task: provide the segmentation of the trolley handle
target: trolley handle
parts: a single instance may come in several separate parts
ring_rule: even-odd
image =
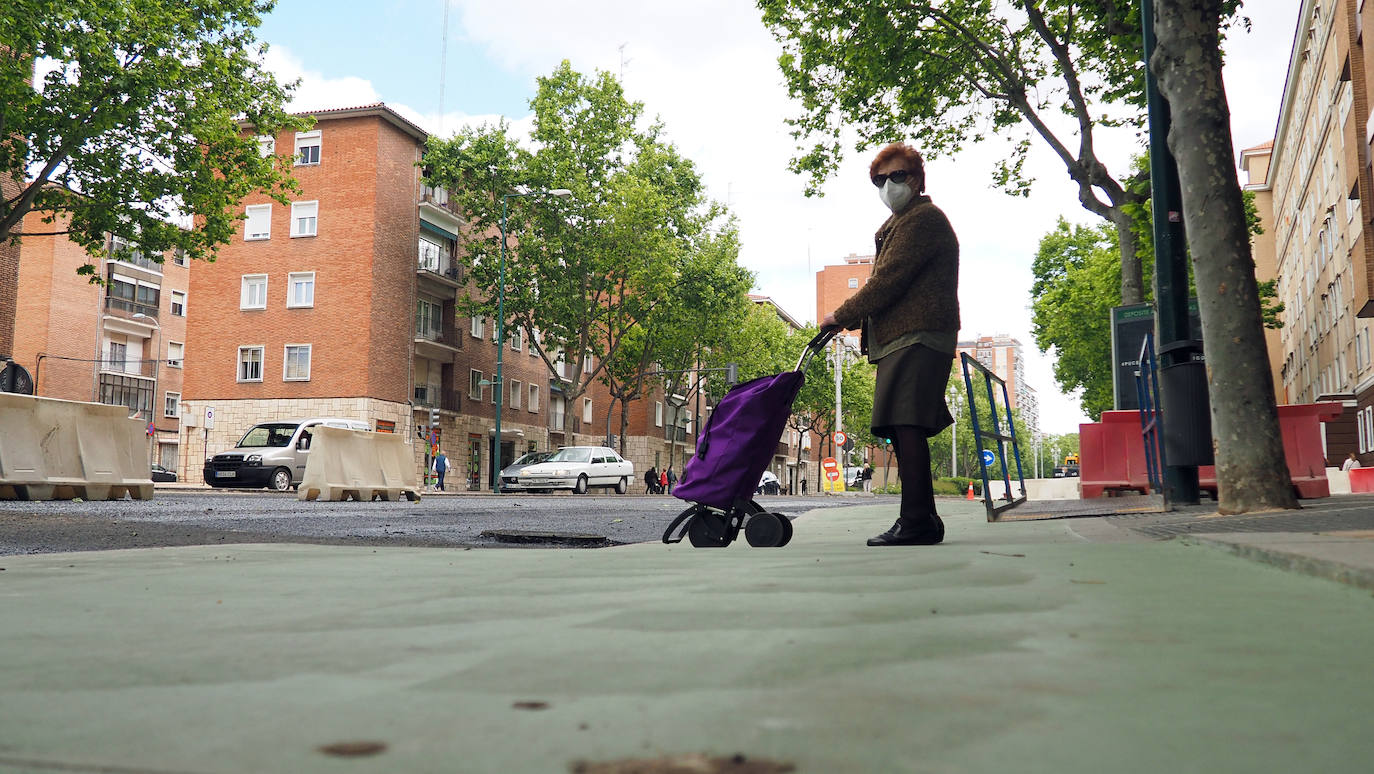
[[[794,370],[801,371],[805,370],[812,357],[820,353],[841,329],[837,327],[827,327],[820,330],[807,344]]]

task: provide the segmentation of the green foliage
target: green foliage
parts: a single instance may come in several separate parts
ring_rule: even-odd
[[[1032,287],[1033,334],[1040,351],[1055,351],[1054,379],[1063,392],[1081,391],[1081,405],[1085,414],[1097,421],[1102,411],[1112,409],[1113,399],[1110,316],[1112,307],[1121,305],[1117,234],[1115,228],[1071,226],[1061,218],[1053,231],[1042,237],[1033,266],[1034,283]],[[1146,197],[1138,204],[1127,207],[1145,273],[1153,273],[1153,228],[1147,178],[1133,177],[1131,185],[1141,186]],[[1277,300],[1276,281],[1258,283],[1265,327],[1281,328],[1284,305]],[[1264,233],[1252,192],[1245,192],[1245,210],[1250,233],[1257,236]],[[1137,170],[1148,172],[1148,154],[1136,157],[1133,164]],[[1189,293],[1195,294],[1189,261]],[[1150,302],[1152,294],[1147,291],[1145,300]]]
[[[213,259],[215,248],[229,240],[243,216],[237,203],[245,196],[260,189],[284,203],[293,187],[289,157],[263,157],[253,136],[242,133],[245,124],[261,135],[309,125],[282,109],[294,84],[282,87],[259,62],[263,46],[254,37],[262,16],[275,5],[272,0],[8,0],[0,17],[0,170],[28,170],[17,197],[0,201],[0,241],[25,235],[65,234],[95,258],[102,256],[107,232],[127,238],[154,259],[175,246],[194,259]],[[49,59],[58,65],[34,88],[25,83],[36,61]],[[29,211],[44,213],[43,225],[20,230],[21,219]],[[93,274],[96,266],[88,262],[78,273]],[[194,216],[190,229],[173,222]]]
[[[914,135],[932,155],[946,155],[995,135],[1012,136],[1011,153],[995,172],[995,180],[1006,191],[1026,196],[1031,182],[1021,172],[1033,130],[1048,134],[1041,114],[1064,111],[1081,120],[1080,128],[1140,120],[1144,70],[1138,51],[1139,25],[1133,9],[1116,10],[1115,4],[1066,0],[1013,4],[983,0],[838,0],[758,0],[764,21],[784,47],[778,62],[793,96],[800,101],[803,115],[790,121],[799,140],[812,140],[810,148],[793,162],[794,170],[810,174],[813,193],[837,167],[842,155],[840,132],[852,129],[859,134],[859,149]]]
[[[535,118],[528,151],[504,123],[467,128],[448,140],[432,139],[425,158],[426,180],[447,188],[469,220],[463,257],[473,289],[459,303],[463,314],[496,316],[502,273],[505,278],[504,309],[507,325],[519,326],[555,376],[560,355],[567,363],[566,396],[576,398],[597,378],[609,383],[623,401],[641,394],[644,374],[660,363],[667,370],[687,369],[720,342],[728,330],[716,321],[737,316],[753,278],[736,264],[739,243],[735,228],[719,206],[706,200],[696,166],[662,138],[661,124],[641,125],[643,104],[627,100],[617,79],[602,71],[588,78],[564,62],[540,83],[531,104]],[[555,199],[537,193],[562,188],[572,191],[568,199]],[[583,369],[583,353],[593,356],[592,369]]]
[[[1092,228],[1069,224],[1061,218],[1053,231],[1042,237],[1033,266],[1034,283],[1032,287],[1032,332],[1038,347],[1043,351],[1055,350],[1054,377],[1063,392],[1082,389],[1081,404],[1085,413],[1095,420],[1113,404],[1110,309],[1120,304],[1119,278],[1120,266],[1115,250],[1115,231],[1106,227]]]

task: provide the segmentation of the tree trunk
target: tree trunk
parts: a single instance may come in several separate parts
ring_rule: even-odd
[[[1218,31],[1222,0],[1155,0],[1157,45],[1150,64],[1159,81],[1160,91],[1170,104],[1172,120],[1168,141],[1179,169],[1185,227],[1194,269],[1207,363],[1220,514],[1298,508],[1287,468],[1274,398],[1258,292],[1229,125],[1229,111],[1222,81]]]
[[[1138,252],[1131,218],[1119,205],[1113,208],[1113,221],[1116,226],[1122,270],[1121,279],[1121,304],[1126,306],[1144,302],[1142,265]]]

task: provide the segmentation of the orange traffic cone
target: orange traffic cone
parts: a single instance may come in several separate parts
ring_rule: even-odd
[[[976,500],[973,483],[970,481],[966,497],[967,500]]]

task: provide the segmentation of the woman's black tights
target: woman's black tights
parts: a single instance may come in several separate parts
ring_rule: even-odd
[[[896,426],[893,431],[893,446],[898,462],[898,472],[902,486],[901,516],[904,520],[913,522],[924,521],[936,513],[931,472],[931,464],[928,438],[922,429],[915,426]]]

